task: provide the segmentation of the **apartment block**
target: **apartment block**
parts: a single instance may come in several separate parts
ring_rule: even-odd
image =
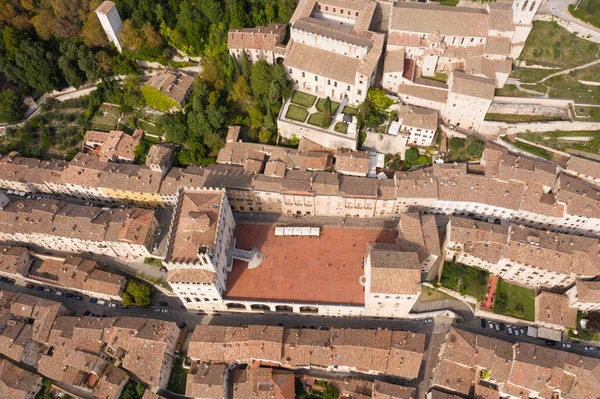
[[[87,252],[129,259],[133,259],[149,255],[158,223],[152,210],[138,208],[116,209],[82,206],[49,199],[39,200],[16,200],[5,207],[0,213],[0,241],[8,243],[28,245],[70,252],[83,253]]]
[[[230,54],[241,64],[244,52],[250,62],[254,63],[260,60],[263,60],[272,65],[276,63],[277,59],[285,54],[286,48],[283,43],[287,29],[287,25],[283,24],[270,24],[269,26],[263,27],[248,28],[231,30],[228,33],[228,39],[227,44]]]
[[[198,325],[191,338],[188,352],[188,356],[193,360],[230,364],[235,362],[250,363],[257,361],[292,369],[309,367],[344,372],[356,371],[373,374],[388,374],[411,380],[418,377],[424,350],[425,335],[402,331],[380,330],[346,329],[316,330],[312,329],[287,329],[282,327],[253,325],[246,327],[234,327]]]
[[[560,330],[564,330],[567,328],[577,328],[577,309],[570,307],[568,296],[544,291],[539,293],[536,297],[535,302],[535,319],[536,325]]]
[[[566,293],[569,299],[569,306],[582,311],[594,311],[600,309],[600,281],[577,280],[574,286],[569,289]]]
[[[111,131],[107,133],[98,131],[87,131],[84,137],[84,149],[93,154],[99,157],[102,162],[120,162],[133,163],[135,159],[134,151],[136,146],[139,145],[144,136],[144,131],[137,128],[131,136],[122,131]]]

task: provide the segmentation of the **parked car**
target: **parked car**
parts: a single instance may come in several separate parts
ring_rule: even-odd
[[[34,285],[32,284],[28,284],[27,283],[26,288],[31,289],[35,288],[34,287]]]
[[[116,303],[109,303],[108,307],[111,308],[118,308],[118,304]]]
[[[159,305],[160,306],[167,307],[169,306],[167,302],[162,301],[158,303]]]
[[[160,236],[161,236],[162,232],[162,229],[159,228],[157,232],[157,235]]]
[[[500,323],[500,331],[504,331],[505,330],[505,326],[504,323]]]
[[[156,308],[155,307],[154,312],[158,313],[162,311],[161,310],[160,308]]]
[[[519,330],[516,326],[514,329],[514,334],[515,336],[519,336],[520,334]]]
[[[121,304],[119,307],[121,309],[128,309],[128,306],[124,305]]]
[[[49,293],[53,292],[53,290],[51,288],[47,287],[43,290],[46,292],[50,292]]]
[[[153,245],[152,250],[153,252],[156,251],[159,245],[159,242],[155,242]]]
[[[98,302],[99,301],[95,298],[90,298],[89,301],[90,303],[94,303],[94,304]]]
[[[80,295],[75,295],[74,298],[79,301],[82,301],[83,299],[84,298]]]
[[[498,323],[494,323],[494,328],[497,330],[495,331],[500,331],[500,325]]]
[[[595,347],[591,346],[585,346],[584,349],[584,351],[594,351],[595,349]]]
[[[159,312],[164,313],[168,313],[168,309],[164,308],[159,310],[161,311]]]
[[[481,326],[482,328],[486,328],[487,324],[486,320],[485,319],[481,319]]]
[[[546,340],[545,343],[548,346],[556,346],[556,342],[554,341]]]
[[[64,293],[60,291],[56,291],[55,294],[55,295],[60,296],[64,295],[62,294]]]
[[[97,304],[102,306],[106,305],[106,301],[102,300],[98,300]]]
[[[507,330],[509,335],[513,335],[513,331],[512,327],[509,326]]]
[[[186,325],[186,323],[185,322],[181,322],[178,324],[178,328],[183,329]]]
[[[519,330],[522,335],[525,335],[526,333],[525,329],[524,329],[522,326]]]
[[[494,324],[491,320],[489,323],[489,329],[494,329]]]
[[[160,270],[159,268],[160,272],[166,273],[167,272],[167,268],[163,266],[162,268],[161,266]]]
[[[74,294],[72,293],[68,293],[64,296],[67,298],[73,298],[74,296]]]
[[[88,310],[84,312],[83,316],[87,316],[91,315],[91,312]]]
[[[44,287],[42,286],[37,286],[35,289],[38,291],[44,291]]]
[[[8,278],[4,277],[0,277],[0,282],[7,282],[8,280]]]
[[[562,346],[564,348],[571,348],[571,344],[569,343],[563,343]]]
[[[11,285],[15,285],[16,281],[13,279],[8,279],[7,284]]]

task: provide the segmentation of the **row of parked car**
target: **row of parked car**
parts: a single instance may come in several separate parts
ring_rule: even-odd
[[[2,283],[6,283],[10,285],[15,285],[16,281],[14,279],[10,279],[5,277],[0,277],[0,282]]]

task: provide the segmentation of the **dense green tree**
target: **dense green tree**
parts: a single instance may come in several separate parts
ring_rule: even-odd
[[[419,151],[417,147],[409,147],[405,152],[404,163],[405,161],[405,170],[413,166],[416,162],[419,157]]]
[[[331,125],[331,106],[332,106],[330,97],[326,97],[326,98],[323,103],[322,120],[322,127],[327,128]]]
[[[166,132],[166,137],[168,141],[177,144],[183,144],[187,137],[186,131],[187,129],[187,123],[185,115],[181,113],[175,114],[166,114],[161,117],[158,122],[160,128]]]
[[[22,69],[28,85],[32,88],[45,92],[51,91],[59,87],[59,82],[57,74],[57,67],[56,60],[52,53],[44,49],[41,43],[28,40],[21,42],[19,50],[15,55],[15,64]]]
[[[247,82],[250,82],[251,78],[252,65],[251,64],[245,51],[245,50],[242,51],[241,62],[241,68],[243,77],[245,78]]]
[[[266,97],[269,92],[269,88],[272,80],[272,68],[265,60],[260,60],[255,62],[252,68],[252,72],[251,76],[250,85],[253,95],[258,99],[262,100]]]
[[[239,104],[243,108],[247,107],[247,106],[251,105],[252,101],[252,94],[249,86],[244,76],[240,76],[234,84],[232,89],[231,96],[232,100]]]
[[[276,129],[276,124],[272,113],[271,106],[267,103],[266,109],[267,111],[264,120],[264,125],[265,129],[267,129],[272,132]]]
[[[149,285],[135,280],[129,280],[126,285],[125,292],[129,294],[133,297],[135,302],[137,306],[142,307],[148,307],[151,302],[151,289]]]
[[[389,97],[386,92],[381,89],[375,88],[370,88],[368,92],[368,97],[376,110],[380,111],[384,111],[388,109],[392,105],[395,103],[394,100]]]
[[[0,122],[13,123],[19,121],[23,116],[23,105],[20,98],[15,91],[9,88],[4,90],[0,94]]]
[[[265,128],[261,129],[258,136],[261,143],[269,143],[271,139],[273,134],[272,131],[267,129],[268,128]]]

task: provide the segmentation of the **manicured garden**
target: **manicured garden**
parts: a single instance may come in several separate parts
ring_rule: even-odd
[[[347,105],[343,108],[342,113],[345,115],[351,115],[355,116],[358,115],[358,109]]]
[[[169,380],[167,390],[180,395],[185,395],[186,391],[186,386],[187,376],[190,371],[182,367],[183,360],[184,359],[180,358],[175,359]]]
[[[287,111],[286,116],[286,118],[300,122],[305,122],[307,117],[308,117],[308,112],[305,108],[290,104]]]
[[[296,90],[293,94],[291,99],[291,103],[296,104],[302,106],[306,108],[309,108],[313,106],[317,98],[316,96]]]
[[[313,113],[315,114],[311,114],[307,122],[312,125],[319,127],[323,127],[323,121],[322,114],[320,113]]]
[[[471,295],[480,301],[484,299],[487,291],[487,286],[489,271],[452,262],[445,262],[443,268],[440,283],[443,287],[459,292],[463,295]]]
[[[323,112],[323,110],[324,104],[326,100],[327,99],[321,98],[316,102],[316,107],[319,112]],[[331,102],[331,115],[335,115],[339,107],[340,103],[332,101]]]
[[[449,150],[446,157],[446,161],[454,161],[461,162],[477,160],[481,158],[485,145],[480,139],[472,136],[468,136],[464,138],[453,137],[448,140],[448,146]]]
[[[334,130],[339,133],[347,134],[348,126],[348,125],[342,122],[339,122],[335,124]]]
[[[535,290],[511,284],[500,279],[497,286],[495,299],[494,302],[493,313],[505,315],[527,320],[534,321],[535,319]]]

